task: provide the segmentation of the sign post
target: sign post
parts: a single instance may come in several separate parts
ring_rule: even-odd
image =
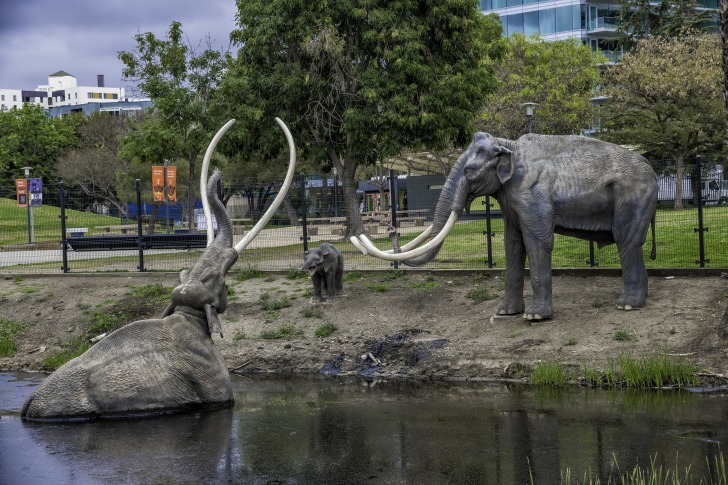
[[[16,180],[16,189],[18,200],[18,207],[27,207],[28,221],[28,244],[34,244],[34,228],[33,205],[29,200],[28,187],[28,178],[32,167],[27,166],[23,168],[26,179]],[[38,180],[37,178],[32,180]]]

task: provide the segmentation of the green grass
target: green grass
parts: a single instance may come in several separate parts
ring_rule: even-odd
[[[695,374],[700,370],[697,366],[688,362],[682,357],[674,358],[664,353],[637,357],[630,354],[621,355],[616,359],[609,359],[606,368],[602,372],[588,365],[581,365],[581,376],[585,385],[596,387],[622,387],[639,389],[654,388],[660,388],[670,386],[679,388],[700,385],[700,378]]]
[[[540,362],[535,365],[530,378],[532,385],[539,386],[561,387],[565,385],[567,381],[564,371],[560,364],[555,362]]]
[[[677,462],[674,469],[666,469],[656,463],[656,455],[650,455],[650,463],[648,467],[637,465],[630,470],[622,471],[614,458],[609,478],[603,483],[598,476],[594,476],[589,472],[582,477],[572,477],[569,467],[562,472],[561,485],[567,485],[576,484],[603,485],[687,485],[695,483],[702,485],[728,485],[728,475],[722,453],[713,457],[712,464],[709,457],[705,457],[708,473],[708,477],[702,477],[696,482],[690,466],[685,467],[683,474],[678,468]],[[531,483],[535,484],[532,472],[531,474]]]
[[[122,312],[112,313],[104,311],[97,311],[92,314],[91,318],[92,322],[89,328],[89,332],[96,334],[106,333],[129,321],[130,317],[126,314]]]
[[[237,330],[236,330],[232,337],[234,341],[238,341],[247,339],[247,337],[244,331],[240,329],[239,329]]]
[[[261,338],[266,339],[291,339],[303,335],[303,330],[294,326],[290,324],[286,324],[281,326],[274,330],[270,330],[261,332]]]
[[[248,264],[245,268],[239,271],[236,276],[236,280],[241,282],[244,281],[256,278],[262,278],[266,276],[264,272],[260,270],[257,266]]]
[[[308,272],[294,267],[290,267],[286,272],[286,278],[290,280],[307,279],[311,278]]]
[[[172,287],[167,287],[159,283],[153,283],[130,288],[130,292],[133,296],[151,298],[161,300],[167,300],[169,299],[174,288]]]
[[[81,355],[89,349],[93,345],[86,338],[78,337],[61,345],[63,350],[49,355],[43,359],[43,367],[47,369],[55,370],[70,360]]]
[[[316,329],[315,334],[316,337],[327,337],[334,333],[337,329],[336,325],[327,322]]]
[[[9,357],[14,355],[16,348],[15,336],[23,329],[24,325],[9,319],[0,316],[0,357]]]
[[[380,283],[376,283],[367,286],[368,289],[374,292],[382,293],[387,292],[390,290],[390,286],[386,284]]]
[[[269,293],[264,293],[260,295],[259,302],[262,310],[269,311],[275,311],[291,306],[291,303],[289,298],[285,296],[274,296]]]
[[[486,286],[478,285],[467,292],[466,297],[469,299],[473,300],[474,303],[481,303],[485,301],[496,299],[498,295],[492,294]]]
[[[626,331],[620,330],[619,330],[615,332],[613,339],[616,341],[624,342],[625,341],[631,341],[636,339],[636,338],[633,334]]]
[[[323,310],[316,307],[308,306],[300,310],[300,314],[305,318],[323,318]]]

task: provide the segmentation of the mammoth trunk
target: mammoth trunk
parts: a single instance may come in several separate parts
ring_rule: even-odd
[[[448,219],[452,211],[460,213],[465,205],[468,191],[464,185],[466,181],[462,172],[466,158],[463,154],[452,168],[441,191],[433,217],[432,232],[429,239],[435,238],[440,233]],[[402,261],[402,263],[408,266],[421,266],[433,260],[438,254],[442,244],[440,244],[420,257]]]

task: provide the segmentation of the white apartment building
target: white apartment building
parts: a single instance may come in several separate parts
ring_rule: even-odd
[[[612,61],[619,59],[623,53],[617,41],[617,18],[619,11],[619,4],[606,1],[590,0],[480,0],[480,9],[484,14],[495,13],[499,15],[503,26],[504,36],[510,36],[519,33],[529,36],[537,34],[544,40],[555,40],[575,38],[601,52]],[[718,0],[698,0],[701,9],[718,10]]]
[[[39,105],[49,112],[49,116],[61,116],[73,112],[82,112],[89,114],[99,111],[111,112],[113,114],[129,111],[142,111],[151,105],[151,101],[130,101],[125,98],[125,88],[105,87],[104,75],[97,75],[97,86],[79,86],[75,77],[64,71],[59,71],[48,76],[48,81],[46,85],[39,85],[35,90],[5,89],[0,88],[0,110],[4,111],[14,108],[20,109],[24,103],[31,103]]]

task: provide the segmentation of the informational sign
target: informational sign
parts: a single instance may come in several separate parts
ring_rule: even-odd
[[[16,179],[15,183],[16,187],[17,207],[27,207],[28,203],[28,194],[27,179]]]
[[[153,197],[155,202],[164,201],[164,166],[152,166],[152,181]]]
[[[164,180],[165,166],[152,166],[152,185],[154,201],[165,201],[164,190]],[[176,166],[166,166],[167,182],[167,192],[169,201],[177,201],[176,190]]]
[[[30,201],[31,207],[38,207],[42,205],[42,178],[30,178],[29,181],[30,197]]]
[[[176,190],[176,166],[167,166],[167,183],[168,201],[177,201]]]

